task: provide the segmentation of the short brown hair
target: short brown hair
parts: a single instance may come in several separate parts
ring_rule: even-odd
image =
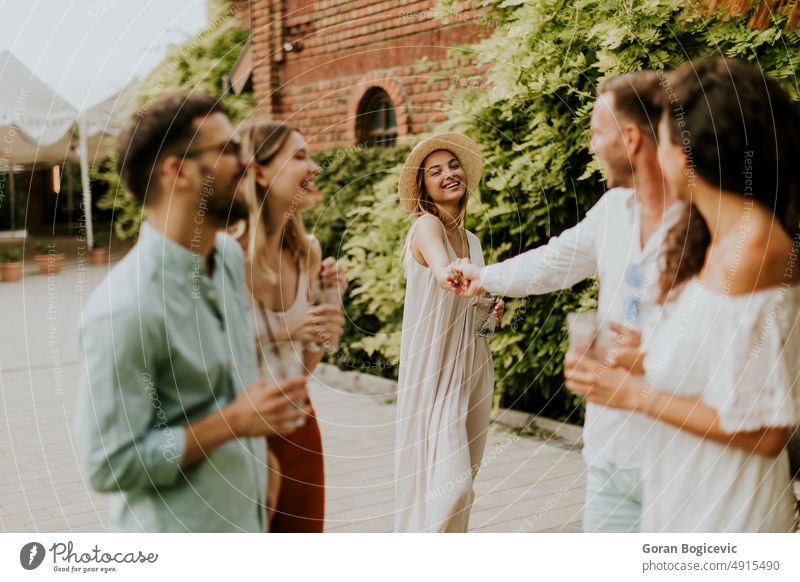
[[[204,118],[215,112],[227,113],[223,105],[217,98],[205,94],[182,92],[163,97],[141,108],[132,117],[127,127],[121,131],[117,141],[117,168],[125,186],[137,200],[145,204],[154,200],[151,184],[151,177],[160,158],[167,154],[184,154],[197,133],[193,124],[195,120]]]
[[[659,77],[655,71],[645,70],[625,74],[601,82],[597,90],[598,96],[608,93],[614,95],[614,110],[639,127],[643,134],[649,138],[653,143],[657,143],[658,126],[663,110],[663,101],[659,87]]]

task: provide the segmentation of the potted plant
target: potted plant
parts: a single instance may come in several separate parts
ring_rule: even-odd
[[[7,249],[0,254],[0,261],[2,264],[0,267],[0,272],[3,281],[11,282],[21,280],[23,263],[22,261],[23,253],[21,248],[15,247]]]
[[[55,242],[35,241],[34,246],[35,255],[34,257],[39,267],[40,273],[50,275],[59,273],[65,256],[64,253],[57,253]]]
[[[94,265],[102,265],[108,262],[110,244],[108,234],[104,232],[97,232],[94,237],[93,246],[90,255],[90,262]]]

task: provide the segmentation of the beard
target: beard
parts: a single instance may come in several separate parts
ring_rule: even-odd
[[[248,218],[249,214],[247,204],[242,200],[235,197],[235,195],[226,203],[220,203],[218,209],[215,205],[209,205],[209,212],[226,227]]]
[[[633,169],[628,160],[613,159],[611,160],[606,160],[603,165],[605,182],[608,189],[617,188],[630,188],[634,186],[633,173]]]
[[[220,179],[207,168],[203,168],[204,176],[201,193],[200,208],[205,210],[206,215],[221,228],[225,228],[242,220],[246,220],[249,214],[246,202],[236,196],[244,173],[235,174],[225,183],[220,183]]]

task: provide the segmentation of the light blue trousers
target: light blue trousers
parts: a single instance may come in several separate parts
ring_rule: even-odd
[[[642,507],[642,492],[641,471],[637,469],[620,469],[612,463],[596,462],[589,466],[587,470],[586,498],[584,512],[583,528],[585,532],[605,533],[628,532],[639,532]]]

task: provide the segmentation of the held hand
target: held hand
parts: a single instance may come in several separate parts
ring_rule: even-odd
[[[331,304],[323,304],[312,306],[305,312],[291,332],[292,339],[307,343],[324,344],[324,342],[336,343],[343,333],[344,319],[341,308],[337,305]]]
[[[324,287],[337,287],[341,295],[348,289],[348,283],[346,278],[346,274],[344,266],[332,257],[327,257],[322,261],[319,275],[319,279]]]
[[[493,315],[496,322],[496,326],[499,326],[502,317],[504,313],[504,302],[502,299],[498,298],[495,303],[495,306],[493,310]]]
[[[450,285],[453,290],[460,288],[463,282],[463,276],[461,267],[466,261],[462,259],[457,259],[450,264],[447,268],[447,278]]]
[[[627,370],[636,375],[644,375],[645,372],[643,364],[644,358],[646,354],[637,348],[617,348],[611,361],[611,365],[615,367],[619,367]]]
[[[446,267],[439,267],[433,269],[433,273],[435,277],[440,288],[447,290],[452,290],[451,276],[451,265]]]
[[[448,279],[452,291],[463,297],[474,297],[484,292],[479,280],[481,268],[468,262],[464,259],[460,259],[450,264]]]
[[[645,353],[641,351],[641,332],[630,325],[616,323],[612,322],[608,326],[614,334],[611,339],[608,351],[609,358],[607,363],[611,366],[624,368],[637,375],[644,375],[643,361]]]
[[[287,380],[278,386],[269,386],[262,380],[250,385],[227,406],[226,415],[232,430],[238,436],[268,436],[276,434],[289,434],[295,430],[300,420],[310,413],[310,406],[308,402],[307,377],[300,377]]]
[[[341,309],[338,305],[324,304],[311,309],[311,316],[314,321],[313,330],[314,337],[313,342],[329,351],[333,346],[337,346],[343,333],[345,320]]]
[[[570,391],[585,397],[587,401],[609,407],[630,410],[640,410],[647,395],[645,386],[633,379],[629,371],[622,368],[615,368],[607,366],[600,362],[583,355],[568,352],[565,361],[565,384]]]
[[[611,322],[609,325],[610,328],[616,335],[614,342],[614,346],[620,348],[638,348],[641,344],[641,332],[638,330],[628,325]]]

